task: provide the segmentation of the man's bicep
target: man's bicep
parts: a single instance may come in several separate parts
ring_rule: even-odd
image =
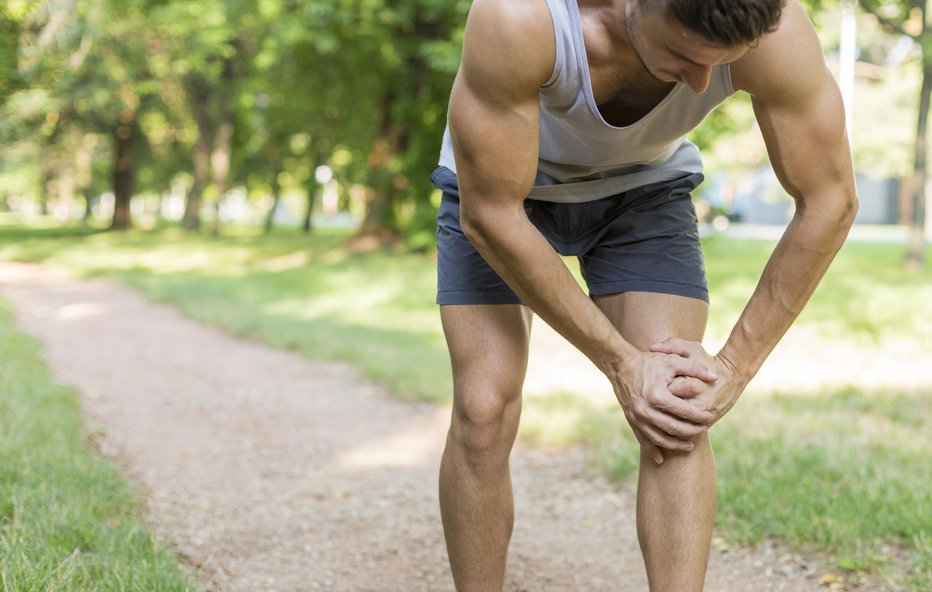
[[[536,172],[539,135],[539,89],[552,73],[555,56],[552,25],[546,2],[539,0],[523,0],[505,3],[494,0],[478,0],[471,7],[465,30],[463,60],[451,93],[449,120],[461,195],[466,198],[522,200],[531,189]]]
[[[531,189],[536,175],[539,137],[539,105],[536,101],[526,100],[509,103],[488,100],[459,76],[451,94],[449,121],[461,195],[468,199],[496,200],[505,199],[509,201],[523,199]]]
[[[808,92],[795,96],[783,96],[775,100],[753,99],[754,108],[774,170],[783,186],[798,202],[824,193],[853,178],[850,152],[845,126],[844,106],[837,85],[826,71],[819,84]]]
[[[819,39],[803,7],[795,0],[790,0],[786,5],[778,30],[763,37],[757,47],[749,51],[733,68],[736,87],[751,93],[755,113],[767,146],[768,155],[782,185],[797,200],[811,201],[812,197],[834,190],[852,178],[850,152],[845,131],[844,105],[837,85],[826,67]]]

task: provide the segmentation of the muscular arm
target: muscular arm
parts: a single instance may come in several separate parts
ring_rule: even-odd
[[[494,7],[482,1],[475,3],[467,24],[462,67],[452,89],[449,117],[461,197],[461,221],[464,233],[501,277],[536,312],[604,370],[616,360],[629,358],[634,348],[627,344],[604,316],[584,294],[547,241],[528,220],[522,204],[532,187],[537,167],[539,132],[539,87],[549,78],[554,60],[553,32],[547,34],[549,14],[534,8],[536,2],[499,3]],[[523,21],[527,31],[519,35],[499,31],[511,21]]]
[[[775,171],[782,185],[796,202],[796,212],[766,267],[756,289],[722,351],[722,355],[749,378],[758,370],[766,357],[799,314],[820,281],[843,242],[856,214],[857,202],[851,158],[845,127],[844,109],[838,87],[825,66],[817,38],[800,6],[792,1],[787,7],[788,31],[765,39],[743,68],[755,74],[740,81],[752,95],[754,108]],[[800,60],[794,65],[784,58],[768,67],[769,56],[791,53],[799,51]]]
[[[857,203],[851,159],[845,128],[844,109],[838,88],[825,66],[818,40],[804,11],[795,1],[789,0],[779,31],[767,36],[732,67],[735,85],[751,94],[754,108],[774,169],[782,185],[795,201],[797,211],[768,262],[756,289],[717,358],[732,375],[715,388],[730,389],[731,393],[721,393],[712,411],[719,417],[727,411],[799,314],[818,284],[844,241],[856,213]],[[681,343],[679,347],[669,345],[654,350],[690,354]]]
[[[554,36],[549,14],[543,0],[521,0],[506,3],[493,0],[476,0],[467,21],[463,60],[451,94],[449,118],[461,198],[461,222],[465,234],[485,259],[526,304],[595,363],[610,379],[633,427],[640,423],[654,443],[670,448],[691,449],[686,439],[698,434],[703,428],[678,418],[699,422],[710,421],[711,415],[672,395],[666,387],[675,374],[685,374],[707,380],[712,379],[704,365],[674,356],[654,357],[631,346],[579,287],[552,247],[528,219],[522,205],[532,187],[537,168],[539,133],[539,87],[550,77],[554,62]]]

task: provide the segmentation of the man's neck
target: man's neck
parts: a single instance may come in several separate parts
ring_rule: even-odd
[[[584,13],[594,15],[611,39],[612,44],[628,45],[628,36],[626,24],[626,20],[629,9],[629,0],[577,0],[581,15]]]
[[[607,54],[611,56],[611,61],[625,63],[640,63],[629,39],[627,21],[629,10],[629,0],[577,0],[583,21],[597,25],[589,28],[589,32],[596,33],[601,37],[595,45],[601,48],[606,48],[610,47],[610,51],[599,52],[600,58],[604,58]]]

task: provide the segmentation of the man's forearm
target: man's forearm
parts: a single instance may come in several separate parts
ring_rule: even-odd
[[[798,210],[768,262],[756,289],[719,355],[731,365],[745,383],[755,375],[767,357],[800,313],[842,245],[856,213],[856,199],[852,197],[834,201],[835,206],[816,212]]]
[[[557,253],[527,218],[522,209],[497,208],[468,216],[464,213],[462,223],[467,236],[490,265],[533,311],[581,351],[606,374],[635,352],[635,348],[625,341],[608,319],[583,292]]]

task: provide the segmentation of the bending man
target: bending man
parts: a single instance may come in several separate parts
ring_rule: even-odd
[[[448,126],[434,183],[445,192],[438,218],[439,302],[454,373],[454,410],[440,472],[441,513],[454,581],[458,591],[501,591],[514,517],[508,458],[518,427],[532,310],[590,358],[611,382],[624,413],[641,446],[637,517],[638,534],[652,592],[702,590],[709,553],[716,497],[714,461],[707,432],[731,407],[804,306],[844,240],[858,207],[840,93],[825,65],[818,39],[802,6],[790,0],[568,0],[474,0],[467,22],[462,62],[451,93]],[[707,320],[708,296],[695,216],[689,194],[702,180],[699,151],[683,137],[714,108],[737,90],[749,93],[775,171],[797,210],[724,348],[713,357],[700,346]],[[582,292],[558,255],[578,255],[590,294]]]

